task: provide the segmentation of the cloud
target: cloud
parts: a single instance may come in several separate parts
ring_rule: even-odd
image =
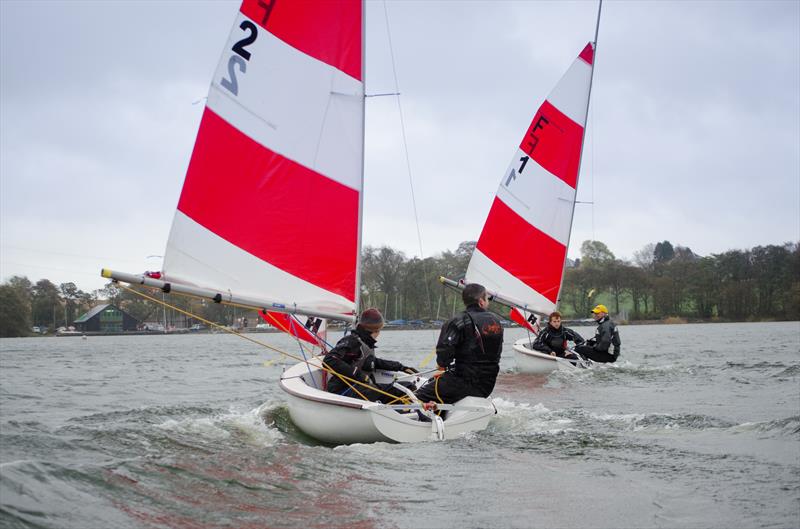
[[[3,1],[0,10],[0,280],[17,273],[75,283],[87,290],[103,285],[95,270],[104,265],[134,271],[159,265],[147,255],[162,253],[201,115],[205,95],[239,2],[153,2]],[[629,256],[646,244],[666,239],[704,254],[800,239],[800,3],[780,2],[606,2],[603,7],[594,84],[578,198],[594,205],[577,205],[569,255],[576,256],[582,241],[596,236],[618,256]],[[396,98],[377,97],[367,100],[364,216],[364,244],[389,244],[411,255],[420,253],[413,210],[416,203],[424,254],[431,255],[478,237],[500,178],[539,104],[595,31],[596,4],[585,2],[408,2],[386,3],[391,29],[391,51],[382,2],[367,2],[367,93],[394,92],[397,71],[414,194],[412,199]]]

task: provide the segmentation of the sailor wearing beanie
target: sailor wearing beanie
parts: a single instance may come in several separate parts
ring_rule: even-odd
[[[416,369],[402,365],[400,362],[382,359],[375,356],[376,342],[381,330],[385,324],[383,316],[377,308],[369,308],[362,312],[355,329],[349,334],[343,337],[324,357],[324,363],[337,373],[366,384],[372,387],[352,383],[348,384],[335,374],[329,378],[327,388],[329,392],[351,397],[360,398],[349,385],[351,385],[370,401],[388,401],[392,398],[384,393],[402,397],[404,393],[390,385],[376,384],[373,370],[402,371],[409,373],[417,373]]]

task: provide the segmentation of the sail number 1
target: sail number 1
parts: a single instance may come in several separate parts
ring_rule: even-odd
[[[516,171],[512,168],[504,184],[507,188],[512,181],[512,180],[516,180],[517,175],[522,173],[530,157],[528,156],[524,156],[519,159],[520,163],[519,169]]]
[[[225,88],[235,96],[238,95],[237,67],[242,74],[246,74],[246,66],[251,57],[251,53],[245,48],[256,41],[258,33],[257,26],[249,20],[244,20],[239,27],[249,34],[234,44],[231,49],[233,53],[229,58],[227,67],[228,71],[228,77],[223,77],[220,81],[221,86]]]
[[[512,181],[516,180],[518,175],[521,175],[534,151],[539,143],[540,138],[535,133],[540,129],[544,129],[550,122],[543,114],[537,113],[527,133],[522,145],[520,147],[526,155],[519,159],[520,164],[518,170],[512,167],[504,183],[504,187],[509,187]]]

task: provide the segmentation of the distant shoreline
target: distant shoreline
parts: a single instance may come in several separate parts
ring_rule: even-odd
[[[60,338],[75,337],[118,336],[146,336],[226,334],[226,331],[201,330],[197,331],[191,331],[186,328],[169,332],[151,331],[96,332],[82,332],[78,331],[67,334],[47,334],[43,335],[33,334],[19,338],[46,337],[56,337]],[[794,320],[780,320],[768,319],[755,321],[715,320],[691,320],[683,318],[669,318],[661,320],[650,320],[614,321],[621,326],[657,325],[709,324],[726,323],[749,323],[794,322]],[[423,324],[425,325],[394,325],[384,327],[383,331],[432,330],[437,331],[441,329],[440,325]],[[248,329],[242,333],[234,330],[233,334],[271,334],[284,332],[277,329]],[[571,327],[587,327],[594,326],[594,321],[572,320],[564,320],[564,324]],[[328,329],[338,332],[345,327],[337,326]],[[521,328],[517,325],[506,326],[507,329]]]

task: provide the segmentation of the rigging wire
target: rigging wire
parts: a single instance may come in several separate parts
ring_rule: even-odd
[[[591,213],[592,217],[592,240],[596,240],[595,227],[595,210],[594,201],[595,203],[594,189],[596,173],[595,166],[595,139],[597,126],[595,116],[595,105],[592,105],[590,100],[591,119],[592,123],[591,153],[592,195]],[[600,19],[602,8],[602,0],[598,1],[598,9],[594,39],[594,47],[592,71],[593,74],[596,67],[597,55],[597,49],[599,33]],[[590,88],[591,91],[591,83]]]
[[[424,277],[423,276],[423,283],[425,287],[428,312],[430,315],[432,311],[432,305],[428,280],[428,274],[423,247],[417,206],[415,196],[412,174],[405,129],[403,112],[401,103],[399,85],[393,47],[387,4],[386,0],[383,3],[389,50],[393,74],[394,88],[398,110],[401,128],[402,141],[404,150],[409,183],[420,254],[420,259],[422,264]]]
[[[256,344],[289,358],[305,363],[310,367],[310,360],[297,356],[261,341],[251,338],[233,330],[185,310],[148,295],[136,289],[117,283],[120,288],[144,298],[155,303],[174,310],[185,315],[203,322],[208,325]],[[338,377],[360,397],[364,400],[368,400],[353,384],[361,386],[375,391],[394,399],[386,404],[392,404],[399,401],[403,403],[408,403],[409,399],[404,396],[396,396],[384,391],[380,388],[366,383],[340,374],[329,367],[320,358],[319,367],[330,375]],[[196,297],[198,296],[187,295],[187,297]],[[237,304],[229,304],[235,306]]]

